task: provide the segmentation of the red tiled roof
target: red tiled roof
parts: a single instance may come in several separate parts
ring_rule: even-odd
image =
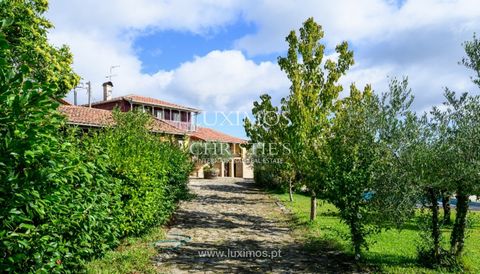
[[[213,130],[213,129],[201,127],[197,127],[197,130],[191,134],[192,137],[205,141],[215,141],[229,143],[246,143],[247,141],[243,139],[231,136],[221,132]]]
[[[153,98],[149,97],[140,96],[140,95],[129,94],[124,96],[116,97],[106,101],[101,101],[93,103],[91,104],[94,105],[101,105],[101,104],[113,102],[122,100],[131,101],[135,103],[140,103],[159,106],[168,107],[175,108],[173,109],[187,110],[195,112],[201,111],[197,109],[176,104]]]
[[[61,105],[58,110],[67,117],[68,123],[76,125],[96,127],[102,127],[114,125],[114,121],[112,111],[81,106],[65,105]],[[215,141],[229,143],[246,143],[246,140],[232,136],[226,134],[209,128],[201,127],[197,127],[195,131],[190,133],[191,137],[205,141]],[[185,135],[187,132],[168,123],[152,116],[153,121],[151,130],[155,132],[159,132],[180,135]]]
[[[80,125],[102,127],[112,125],[114,122],[111,111],[101,109],[91,108],[80,106],[64,105],[59,106],[59,111],[64,114],[68,118],[68,123]]]
[[[113,125],[114,123],[112,112],[108,110],[99,109],[80,106],[64,105],[59,106],[59,111],[64,114],[68,118],[68,123],[78,125],[96,127],[103,127]],[[180,135],[184,135],[186,131],[183,131],[167,123],[156,118],[152,117],[153,121],[151,128],[152,132],[158,132],[174,134]]]

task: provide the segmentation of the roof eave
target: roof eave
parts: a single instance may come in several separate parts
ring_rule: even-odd
[[[88,127],[94,127],[101,128],[109,126],[107,125],[101,125],[97,124],[85,123],[75,122],[67,121],[66,123],[70,125],[74,125]]]
[[[187,111],[198,113],[202,112],[200,111],[202,110],[192,108],[177,106],[173,106],[164,104],[160,104],[148,103],[142,101],[134,100],[130,98],[124,98],[124,100],[128,101],[128,102],[141,104],[151,106],[158,106],[171,109]]]
[[[72,125],[87,127],[91,127],[102,128],[108,127],[110,125],[103,125],[87,123],[73,122],[67,121],[67,124]],[[185,135],[185,134],[180,132],[166,131],[150,130],[150,132],[157,133],[169,134],[183,136],[181,135]]]

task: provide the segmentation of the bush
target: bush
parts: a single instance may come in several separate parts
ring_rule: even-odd
[[[30,272],[62,272],[81,269],[87,260],[99,256],[117,244],[122,236],[142,233],[155,225],[164,223],[175,208],[175,203],[186,196],[188,178],[192,165],[187,154],[182,151],[173,143],[160,140],[145,129],[146,115],[116,113],[117,127],[105,131],[83,136],[71,128],[62,133],[62,117],[47,108],[56,108],[57,104],[48,99],[40,100],[43,104],[36,110],[46,108],[47,121],[37,117],[36,123],[25,116],[24,110],[37,99],[23,101],[18,95],[13,101],[7,98],[1,102],[8,102],[3,109],[1,133],[7,141],[0,145],[1,154],[0,162],[1,168],[0,177],[2,181],[0,203],[0,218],[2,222],[0,229],[0,270],[5,271]],[[34,86],[28,90],[33,98],[42,97]]]
[[[113,129],[88,136],[80,135],[72,129],[66,129],[64,119],[57,110],[59,105],[56,99],[63,98],[67,91],[76,84],[78,77],[71,70],[72,59],[67,48],[57,49],[47,44],[46,32],[52,25],[40,15],[47,10],[47,1],[0,1],[0,14],[3,20],[0,24],[0,237],[0,272],[30,273],[69,272],[81,269],[85,261],[102,254],[117,244],[123,235],[143,232],[154,224],[163,223],[172,212],[176,201],[186,195],[188,175],[192,167],[188,156],[173,144],[161,141],[145,130],[145,123],[134,127],[133,122],[146,117],[133,118],[134,114],[118,115],[117,124],[124,129],[129,129],[132,136],[127,136],[120,130]]]
[[[288,186],[282,179],[279,175],[280,173],[279,169],[276,165],[270,164],[260,164],[256,163],[254,166],[254,180],[257,185],[262,188],[284,192],[288,192]]]
[[[0,251],[0,271],[30,272],[37,271],[59,271],[78,268],[84,260],[107,249],[116,243],[119,233],[115,216],[119,209],[119,196],[114,193],[115,180],[108,174],[108,160],[99,147],[91,143],[82,144],[69,134],[65,136],[61,131],[63,119],[56,110],[58,103],[51,99],[58,92],[56,86],[40,84],[25,77],[30,72],[26,66],[17,71],[5,63],[0,68],[0,134],[2,141],[0,145],[0,179],[2,183],[0,187]]]
[[[0,272],[62,272],[81,269],[85,261],[100,255],[117,244],[120,238],[128,234],[137,234],[157,224],[164,223],[175,208],[175,202],[184,197],[187,192],[188,175],[192,168],[188,155],[171,143],[161,141],[136,122],[146,117],[133,114],[118,115],[118,128],[79,138],[77,131],[64,129],[63,117],[56,111],[58,104],[49,96],[56,91],[55,86],[47,86],[24,79],[23,75],[5,66],[0,69],[0,135],[3,140],[0,144],[0,221]]]
[[[188,154],[182,151],[172,142],[162,141],[161,137],[151,134],[148,130],[148,124],[151,120],[149,114],[132,112],[122,113],[115,110],[114,115],[116,126],[94,136],[95,140],[104,147],[109,157],[113,176],[121,179],[119,187],[123,211],[120,227],[124,235],[135,235],[148,230],[151,226],[165,222],[173,211],[175,207],[175,203],[187,193],[188,176],[192,169]]]
[[[203,169],[204,178],[207,179],[211,179],[217,177],[219,173],[219,170],[216,168],[208,166],[205,166]]]

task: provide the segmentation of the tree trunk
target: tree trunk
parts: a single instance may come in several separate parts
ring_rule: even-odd
[[[456,211],[456,217],[451,236],[451,253],[458,257],[461,257],[463,251],[465,235],[467,216],[469,205],[469,198],[467,194],[457,193],[456,196],[457,200]]]
[[[442,205],[444,213],[443,220],[443,224],[451,224],[451,214],[450,199],[450,195],[445,193],[442,196]]]
[[[310,216],[310,221],[316,220],[314,219],[316,218],[317,206],[316,196],[315,192],[312,191],[311,198]]]
[[[293,187],[292,180],[289,180],[289,196],[290,202],[293,202]]]
[[[358,209],[356,206],[355,211],[355,215],[353,215],[350,219],[349,223],[351,234],[352,239],[352,243],[354,248],[355,259],[358,261],[361,257],[361,247],[364,242],[364,237],[361,230],[360,229],[360,222],[358,218]]]
[[[431,234],[433,240],[433,244],[435,260],[439,259],[440,251],[440,238],[439,217],[439,210],[437,202],[437,196],[434,189],[433,188],[429,188],[428,193],[429,202],[431,203],[430,208],[432,213]]]

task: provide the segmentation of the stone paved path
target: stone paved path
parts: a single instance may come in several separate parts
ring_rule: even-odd
[[[285,221],[288,216],[284,214],[277,203],[270,197],[261,191],[255,188],[252,182],[241,179],[226,178],[213,180],[191,180],[190,187],[196,197],[189,201],[183,202],[174,217],[169,233],[187,235],[191,237],[191,241],[177,249],[168,251],[163,250],[153,259],[160,273],[336,273],[352,272],[353,268],[349,264],[324,253],[320,254],[311,254],[306,252],[300,243],[295,241]],[[210,257],[203,252],[216,251],[218,255]],[[247,251],[256,253],[247,258]]]

